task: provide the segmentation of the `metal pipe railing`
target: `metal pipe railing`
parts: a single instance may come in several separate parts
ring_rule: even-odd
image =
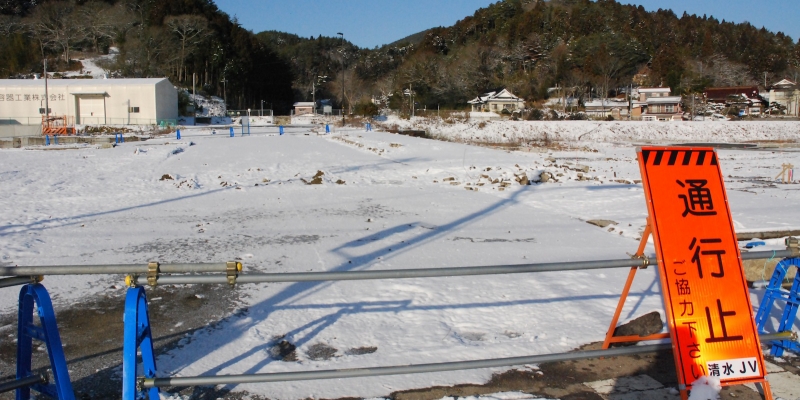
[[[256,273],[240,274],[236,279],[236,283],[264,283],[287,282],[330,281],[393,279],[437,277],[491,275],[557,271],[561,271],[644,266],[644,259],[623,259],[614,260],[549,263],[468,267],[416,269],[398,269],[371,271],[344,271],[322,272],[282,273]],[[228,283],[226,275],[199,275],[187,276],[158,276],[158,284],[209,284]],[[147,277],[136,276],[136,284],[147,284]]]
[[[103,274],[136,274],[140,273],[145,274],[149,272],[149,264],[118,264],[116,265],[67,265],[33,266],[0,267],[0,276],[56,275],[80,275]],[[174,264],[159,264],[158,269],[160,273],[189,273],[193,272],[197,273],[208,272],[225,272],[227,268],[227,263],[176,263]]]
[[[41,276],[35,276],[33,277],[14,277],[4,278],[0,279],[0,288],[10,287],[32,283],[37,283],[35,282],[41,281]]]
[[[38,374],[36,375],[31,375],[31,376],[0,384],[0,393],[2,393],[26,387],[41,383],[47,383],[47,377],[43,374]]]
[[[596,350],[505,358],[411,365],[382,367],[295,372],[183,377],[153,378],[141,378],[140,383],[143,388],[164,387],[211,386],[216,385],[297,381],[308,380],[350,378],[408,374],[427,373],[513,366],[539,363],[588,359],[592,358],[622,356],[669,350],[673,349],[671,343],[661,343],[649,345],[615,348],[604,350]],[[760,341],[791,339],[796,341],[796,337],[791,331],[772,334],[760,334]]]
[[[641,258],[627,259],[549,263],[468,267],[367,271],[316,272],[306,273],[243,274],[237,279],[237,283],[286,282],[337,280],[390,279],[405,278],[484,275],[555,271],[633,267],[642,267],[648,265],[657,265],[657,261]],[[147,274],[150,270],[150,264],[118,264],[116,265],[64,265],[0,267],[0,276],[71,275],[114,274]],[[158,274],[228,272],[229,263],[177,263],[158,265]],[[159,276],[159,281],[165,284],[182,282],[166,281],[179,278],[187,279],[187,283],[228,283],[224,276],[195,276],[173,277]],[[748,252],[742,253],[742,260],[791,257],[797,254],[791,250],[785,250]],[[235,262],[240,268],[241,263]]]
[[[654,261],[641,258],[631,259],[546,263],[510,265],[419,269],[399,269],[372,271],[345,271],[323,272],[281,273],[257,273],[239,274],[235,281],[237,284],[258,283],[325,281],[365,280],[466,276],[509,274],[618,268],[642,267],[648,265],[658,265]],[[158,284],[226,284],[230,283],[229,277],[225,275],[194,275],[166,276],[160,275],[157,279]],[[791,250],[743,252],[742,259],[764,259],[772,257],[779,258],[789,257],[793,255]],[[134,283],[138,285],[148,284],[147,276],[136,276]]]

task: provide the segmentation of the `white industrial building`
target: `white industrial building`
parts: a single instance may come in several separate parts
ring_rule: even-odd
[[[41,124],[46,102],[46,92],[49,99],[50,116],[65,117],[71,124],[82,125],[151,125],[173,122],[178,118],[178,97],[176,88],[165,78],[143,78],[141,79],[47,79],[47,90],[44,79],[0,79],[0,121],[29,125]]]

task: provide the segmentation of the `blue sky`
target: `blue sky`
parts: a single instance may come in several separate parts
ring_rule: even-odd
[[[448,26],[495,1],[488,0],[298,0],[290,1],[268,0],[214,0],[220,9],[232,16],[236,16],[242,26],[255,32],[266,30],[277,30],[305,36],[337,36],[337,32],[343,32],[346,39],[359,46],[370,48],[386,44],[426,29],[438,26]],[[622,3],[642,5],[650,12],[661,8],[670,8],[679,16],[685,11],[693,14],[713,16],[720,20],[739,22],[748,21],[758,28],[763,26],[772,31],[783,31],[796,41],[800,35],[800,5],[797,0],[773,0],[763,1],[741,0],[621,0]]]

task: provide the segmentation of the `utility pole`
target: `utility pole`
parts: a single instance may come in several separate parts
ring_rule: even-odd
[[[227,96],[226,83],[227,83],[226,79],[223,78],[222,82],[224,86],[223,92],[224,102],[227,110]]]
[[[345,53],[343,37],[343,33],[339,32],[340,33],[336,33],[341,36],[341,44],[342,66],[342,125],[344,129],[345,124]]]
[[[45,109],[46,119],[45,119],[48,129],[50,123],[49,114],[50,110],[49,105],[48,79],[47,74],[47,65],[46,58],[43,59],[44,64],[44,68],[45,90]]]

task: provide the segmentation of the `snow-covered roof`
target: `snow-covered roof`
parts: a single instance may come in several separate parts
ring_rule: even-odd
[[[779,87],[777,88],[789,88],[795,86],[797,86],[797,83],[787,79],[784,79],[772,85],[773,88]]]
[[[124,78],[122,79],[48,79],[46,84],[50,87],[83,86],[90,86],[94,87],[101,86],[128,86],[145,85],[150,86],[155,85],[163,81],[168,81],[168,78]],[[0,79],[0,87],[43,87],[45,83],[45,79]]]
[[[680,96],[666,96],[664,97],[655,97],[647,99],[647,103],[650,104],[661,104],[680,103],[682,99]]]
[[[629,102],[622,100],[622,101],[614,99],[598,100],[592,100],[584,103],[585,107],[627,107]]]
[[[315,103],[313,102],[297,102],[292,105],[295,107],[314,107]]]
[[[502,90],[498,92],[494,91],[482,94],[474,99],[469,101],[468,100],[468,104],[483,104],[489,101],[498,102],[519,102],[524,100],[514,95],[506,89],[502,89]]]
[[[664,87],[653,88],[645,87],[641,87],[636,89],[639,91],[637,92],[642,93],[670,93],[671,89],[669,87],[663,88]]]

